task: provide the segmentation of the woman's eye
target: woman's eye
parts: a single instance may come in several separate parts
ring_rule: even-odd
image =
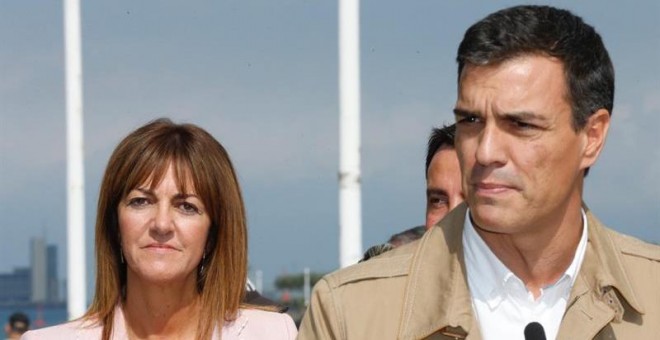
[[[128,203],[129,206],[134,207],[141,207],[145,206],[149,204],[149,200],[147,198],[143,197],[134,197],[136,198],[131,198]]]
[[[184,212],[190,214],[199,214],[200,212],[198,208],[193,204],[186,202],[182,202],[179,206],[180,209]]]

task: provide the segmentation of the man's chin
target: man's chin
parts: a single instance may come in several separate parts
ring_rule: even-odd
[[[507,218],[513,216],[517,212],[506,209],[496,204],[477,204],[470,207],[470,215],[472,224],[476,227],[485,231],[497,233],[503,232],[507,225]]]

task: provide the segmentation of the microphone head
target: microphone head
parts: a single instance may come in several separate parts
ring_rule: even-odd
[[[536,322],[531,322],[525,327],[524,332],[525,340],[546,340],[546,337],[543,326],[540,323]]]

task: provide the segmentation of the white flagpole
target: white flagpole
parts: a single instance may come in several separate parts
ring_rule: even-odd
[[[340,124],[339,128],[340,142],[339,185],[340,262],[340,266],[345,267],[355,263],[360,259],[362,254],[361,225],[360,153],[360,83],[359,0],[339,0],[339,68]]]
[[[68,316],[70,320],[82,316],[86,309],[86,269],[84,217],[85,216],[84,191],[83,140],[83,129],[82,70],[80,4],[79,0],[64,0],[66,96],[67,144],[67,286],[67,298]]]
[[[304,282],[303,286],[304,306],[308,306],[310,299],[311,291],[310,272],[310,268],[305,266],[303,274],[304,276],[303,280]]]

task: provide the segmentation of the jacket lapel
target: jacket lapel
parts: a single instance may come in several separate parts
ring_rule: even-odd
[[[229,322],[225,322],[220,329],[217,324],[212,335],[212,340],[217,340],[221,339],[226,340],[239,339],[241,336],[241,334],[246,327],[249,321],[249,319],[241,309],[239,309],[237,317],[234,321]]]
[[[463,256],[462,237],[463,228],[466,211],[466,205],[462,204],[447,215],[439,225],[429,230],[421,240],[413,259],[404,297],[404,303],[398,339],[418,339],[428,337],[435,333],[443,334],[452,338],[460,339],[465,338],[470,334],[470,339],[478,339],[479,335],[472,309],[471,297],[468,289]]]

